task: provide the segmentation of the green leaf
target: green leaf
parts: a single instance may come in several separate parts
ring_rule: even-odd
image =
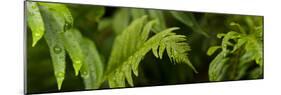
[[[231,31],[226,33],[227,34],[217,34],[218,38],[222,38],[222,41],[221,46],[222,50],[215,58],[210,64],[209,71],[209,80],[212,81],[233,80],[238,80],[242,78],[248,77],[249,78],[255,78],[255,79],[259,78],[263,76],[262,67],[263,69],[263,60],[262,39],[263,41],[261,32],[259,29],[254,29],[255,27],[253,23],[252,22],[254,21],[247,21],[252,23],[250,27],[244,26],[243,27],[238,23],[231,22],[230,24],[237,27],[240,32]],[[212,51],[211,47],[208,52],[208,53]],[[245,28],[249,28],[250,29],[245,29]],[[248,19],[246,20],[250,20],[252,19]],[[260,25],[262,24],[257,24]],[[261,26],[256,26],[259,27]],[[255,63],[257,64],[252,64]],[[253,69],[248,69],[251,68]]]
[[[158,23],[158,25],[153,28],[154,31],[153,32],[157,33],[167,28],[166,25],[165,18],[163,12],[159,10],[148,10],[149,16],[153,19],[157,19]]]
[[[88,20],[97,21],[97,22],[101,20],[100,19],[105,13],[105,8],[101,6],[96,6],[91,9],[94,11],[89,11],[86,15],[86,17]]]
[[[43,19],[42,18],[38,7],[36,2],[27,2],[26,5],[27,3],[26,7],[27,5],[27,21],[28,25],[30,28],[32,32],[32,39],[33,37],[32,46],[33,48],[39,40],[43,37],[45,31]]]
[[[74,69],[75,71],[75,73],[76,77],[79,73],[79,71],[81,67],[84,62],[83,58],[84,58],[83,52],[80,44],[82,37],[82,35],[77,31],[79,30],[74,29],[70,29],[63,33],[63,39],[64,43],[63,44],[65,47],[72,60]]]
[[[98,31],[103,31],[109,28],[111,28],[112,24],[113,26],[112,21],[113,23],[112,19],[108,18],[104,18],[106,19],[101,19],[98,24]]]
[[[133,86],[133,81],[131,76],[131,72],[133,72],[135,76],[138,76],[138,68],[139,64],[146,54],[151,50],[154,52],[155,56],[161,55],[162,56],[165,49],[167,50],[169,58],[175,63],[186,63],[190,67],[196,72],[197,72],[190,62],[188,58],[187,53],[190,49],[187,43],[185,43],[186,41],[185,36],[181,35],[177,35],[171,32],[178,29],[179,28],[170,28],[166,29],[161,32],[158,33],[150,38],[148,38],[149,32],[149,31],[153,26],[156,23],[155,20],[147,22],[146,24],[147,16],[143,16],[143,17],[137,19],[132,22],[121,34],[116,37],[111,54],[106,72],[106,79],[108,79],[109,86],[112,88],[119,87],[125,87],[125,80],[126,82],[126,79],[130,86]],[[153,50],[153,48],[162,48],[158,50]]]
[[[133,18],[133,20],[135,20],[144,16],[147,14],[145,10],[143,9],[130,9],[131,14]]]
[[[123,8],[119,10],[115,13],[115,14],[113,18],[113,23],[112,21],[113,25],[113,29],[116,34],[120,34],[129,24],[130,18],[129,14],[128,9]]]
[[[184,24],[188,27],[190,27],[193,31],[198,33],[206,37],[210,37],[209,36],[205,31],[203,31],[199,24],[196,20],[192,13],[187,13],[181,12],[171,11],[172,16],[176,19]]]
[[[81,44],[83,51],[84,55],[86,55],[84,59],[85,61],[85,63],[81,68],[80,72],[82,77],[84,81],[85,87],[87,89],[98,89],[103,82],[103,64],[101,60],[100,56],[93,41],[89,40],[91,39],[83,38]]]
[[[74,31],[72,27],[73,27],[73,20],[72,16],[70,12],[66,6],[62,4],[48,3],[39,3],[41,11],[48,12],[44,15],[49,15],[49,16],[45,18],[54,19],[54,21],[44,21],[47,23],[54,23],[55,26],[53,27],[57,27],[59,28],[53,31],[57,32],[61,36],[63,43],[62,43],[70,56],[72,60],[75,73],[76,77],[79,73],[79,71],[83,63],[83,54],[81,48],[81,47],[79,44],[79,36],[81,39],[81,35],[79,35],[73,34],[73,30]]]
[[[63,5],[65,4],[49,3],[45,3],[39,2],[41,3],[38,3],[41,7],[46,9],[47,10],[55,17],[57,18],[54,18],[58,21],[63,21],[61,22],[57,22],[60,26],[58,27],[64,27],[64,31],[61,32],[67,31],[66,30],[71,28],[73,25],[73,19],[71,14],[67,7],[68,6]]]
[[[215,58],[215,59],[212,60],[210,64],[208,73],[209,75],[209,80],[212,81],[219,81],[224,80],[225,76],[226,72],[227,74],[227,70],[229,66],[230,65],[226,62],[228,62],[229,58],[225,58],[223,53],[222,52],[218,54]]]
[[[63,31],[63,28],[58,26],[57,20],[52,16],[52,12],[49,11],[48,8],[47,8],[43,6],[39,6],[40,10],[42,14],[42,17],[45,23],[44,25],[45,25],[46,32],[44,36],[45,39],[48,45],[50,50],[50,54],[51,56],[54,69],[54,73],[57,81],[58,89],[60,90],[64,79],[65,71],[65,49],[63,45],[63,39],[59,31]]]
[[[214,53],[215,53],[216,50],[222,47],[220,46],[213,46],[209,48],[207,52],[207,55],[210,56]]]

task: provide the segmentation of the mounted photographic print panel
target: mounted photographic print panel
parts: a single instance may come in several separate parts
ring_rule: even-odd
[[[263,79],[263,70],[264,64],[263,49],[263,16],[196,12],[139,8],[110,6],[77,4],[46,2],[39,2],[25,1],[25,59],[25,94],[48,93],[74,91],[96,90],[107,89],[170,85],[230,81]]]

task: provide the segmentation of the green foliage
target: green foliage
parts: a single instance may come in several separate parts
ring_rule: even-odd
[[[82,66],[80,71],[82,75],[81,75],[84,80],[85,88],[88,89],[98,89],[101,85],[103,82],[103,69],[104,67],[98,52],[94,43],[90,40],[86,38],[83,38],[81,44],[83,51],[84,55],[86,55],[84,59],[85,60],[85,64]],[[77,33],[79,33],[78,31]]]
[[[210,64],[209,71],[209,77],[210,81],[234,80],[237,80],[242,78],[246,76],[246,77],[255,78],[262,77],[263,60],[262,47],[263,46],[262,39],[262,23],[262,19],[252,18],[247,18],[246,22],[248,22],[246,27],[241,27],[240,23],[231,22],[229,26],[234,27],[234,30],[226,33],[227,34],[217,34],[218,38],[222,38],[222,41],[221,46],[216,46],[210,47],[207,54],[212,55],[217,49],[221,48],[222,50],[215,58]],[[249,71],[250,73],[246,73],[248,69],[252,67],[253,66],[252,62],[258,65],[254,70]],[[256,75],[254,76],[251,75]]]
[[[158,32],[163,30],[167,28],[166,25],[166,23],[164,15],[162,11],[158,10],[148,10],[148,12],[151,18],[153,19],[157,19],[158,23],[158,25],[154,27],[153,26],[153,31],[157,33]]]
[[[114,31],[116,34],[120,34],[129,24],[130,18],[128,11],[128,9],[122,9],[118,10],[115,14],[113,18],[113,27]]]
[[[131,87],[133,84],[131,73],[133,71],[134,75],[138,76],[138,67],[140,62],[149,51],[152,50],[154,54],[154,56],[161,59],[163,55],[165,48],[171,61],[175,63],[185,63],[189,65],[195,72],[197,72],[193,66],[190,62],[187,56],[187,53],[190,49],[186,42],[185,36],[181,35],[177,35],[171,31],[177,30],[179,28],[171,28],[164,30],[161,32],[156,34],[149,39],[149,32],[156,22],[155,20],[150,21],[146,24],[147,16],[144,16],[138,19],[137,19],[130,24],[121,34],[116,37],[110,59],[109,60],[107,71],[106,73],[109,84],[109,86],[113,88],[118,87],[126,87],[125,79]]]
[[[71,90],[72,83],[82,84],[76,89],[94,89],[149,85],[162,84],[188,83],[196,81],[218,81],[229,80],[252,79],[258,79],[263,77],[263,31],[262,18],[258,16],[244,16],[202,13],[182,12],[170,11],[166,12],[159,10],[151,10],[132,8],[122,8],[95,6],[87,5],[61,4],[37,2],[27,2],[27,24],[31,31],[32,37],[28,42],[32,40],[31,49],[28,50],[29,55],[33,54],[28,63],[37,63],[37,61],[42,59],[37,58],[38,54],[42,54],[46,63],[52,63],[53,76],[56,80],[53,84],[57,86],[58,90]],[[46,41],[39,41],[43,36]],[[34,68],[32,72],[38,70]],[[48,86],[52,85],[51,81]],[[43,68],[49,70],[51,68]],[[192,75],[196,73],[196,77]],[[64,81],[66,79],[70,80]]]
[[[41,12],[45,27],[46,32],[44,36],[45,39],[49,47],[51,56],[54,69],[55,76],[57,81],[58,89],[61,89],[61,86],[63,82],[65,75],[65,48],[63,45],[64,38],[63,37],[61,34],[64,30],[63,25],[56,23],[58,22],[57,20],[59,19],[55,19],[51,13],[50,12],[49,8],[45,6],[40,6],[45,3],[40,3],[39,6],[40,12]],[[62,27],[57,27],[60,26]]]
[[[82,75],[81,75],[84,79],[86,88],[98,88],[101,84],[102,77],[103,71],[103,66],[94,44],[85,38],[83,38],[79,31],[73,28],[73,20],[72,16],[70,12],[66,6],[62,4],[44,3],[38,3],[40,12],[42,15],[42,18],[44,22],[44,27],[46,31],[45,36],[44,36],[50,49],[50,52],[54,69],[55,76],[57,81],[58,88],[60,91],[65,75],[65,56],[66,52],[64,51],[67,51],[70,56],[72,60],[75,73],[76,77],[78,75],[81,68],[83,65],[83,67],[81,71]],[[37,4],[34,2],[29,2],[27,3],[32,3]],[[99,13],[102,14],[102,12]]]
[[[206,32],[205,33],[197,22],[195,18],[192,13],[187,13],[172,11],[171,13],[174,17],[176,19],[183,23],[188,27],[190,27],[193,31],[202,35],[206,37],[210,37],[209,36]]]
[[[28,2],[27,5],[27,16],[28,14],[27,18],[28,26],[31,28],[32,32],[33,41],[32,46],[34,47],[39,40],[43,37],[45,31],[44,24],[43,20],[42,19],[41,15],[39,11],[39,9],[37,5],[37,3],[33,2]]]

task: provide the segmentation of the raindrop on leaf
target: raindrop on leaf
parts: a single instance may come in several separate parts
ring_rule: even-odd
[[[61,53],[62,51],[62,50],[59,46],[55,45],[57,46],[54,46],[53,51],[57,54]]]
[[[72,24],[66,21],[65,25],[64,26],[64,32],[68,31],[70,28],[71,30]]]

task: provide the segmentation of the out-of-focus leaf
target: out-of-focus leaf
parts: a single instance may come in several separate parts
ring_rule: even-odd
[[[33,39],[32,44],[33,48],[39,40],[43,37],[45,31],[43,19],[42,18],[38,7],[36,2],[27,2],[26,5],[27,3],[26,7],[27,5],[27,21],[28,25],[30,28],[32,32],[32,37]]]
[[[227,72],[228,67],[230,63],[227,63],[229,59],[230,58],[225,58],[223,54],[224,53],[219,53],[212,61],[210,64],[208,74],[209,72],[209,80],[212,81],[220,81],[224,79],[225,77],[225,75]]]
[[[101,6],[96,6],[91,9],[94,11],[90,11],[86,14],[86,18],[89,20],[96,21],[100,21],[100,19],[105,13],[105,8]]]
[[[201,34],[206,37],[210,37],[209,36],[205,31],[204,32],[196,20],[192,13],[187,13],[181,12],[171,11],[171,13],[174,17],[176,19],[184,24],[188,27],[189,27],[195,32]]]
[[[247,28],[247,25],[242,27],[239,23],[230,22],[232,23],[230,23],[232,27],[236,27],[235,31],[231,31],[224,34],[217,34],[218,38],[222,38],[222,41],[221,46],[222,50],[215,58],[210,64],[209,71],[209,77],[210,81],[234,80],[238,80],[245,77],[258,79],[257,78],[263,77],[263,71],[262,73],[263,68],[262,43],[263,45],[262,40],[263,40],[260,33],[261,31],[255,27],[260,27],[261,26],[256,26],[251,22],[255,22],[253,21],[255,20],[246,22],[251,23]],[[222,60],[228,60],[227,63],[226,63]],[[254,68],[250,70],[249,68]],[[249,20],[253,20],[251,19],[246,19]],[[260,25],[262,24],[258,24],[256,25]]]
[[[130,9],[131,14],[133,18],[133,20],[137,19],[146,15],[147,14],[145,10],[143,9]]]
[[[166,25],[165,18],[163,12],[159,10],[148,10],[149,16],[153,19],[157,19],[158,23],[158,25],[153,28],[154,32],[157,33],[167,28]]]
[[[80,72],[82,77],[84,81],[85,87],[87,89],[98,89],[102,83],[103,81],[103,64],[102,62],[99,54],[94,43],[90,40],[86,38],[83,38],[81,44],[83,51],[84,55],[86,55],[84,59],[85,61],[85,63],[81,68]]]
[[[104,18],[106,19],[101,19],[98,24],[98,31],[102,31],[108,29],[109,27],[110,29],[113,24],[111,23],[113,22],[112,19],[108,18]]]
[[[116,34],[120,34],[129,24],[130,18],[129,14],[129,10],[127,9],[121,9],[119,10],[115,13],[115,14],[113,18],[113,27],[114,31]]]
[[[218,46],[213,46],[209,48],[207,52],[207,55],[210,56],[214,53],[215,53],[216,50],[222,47]]]

